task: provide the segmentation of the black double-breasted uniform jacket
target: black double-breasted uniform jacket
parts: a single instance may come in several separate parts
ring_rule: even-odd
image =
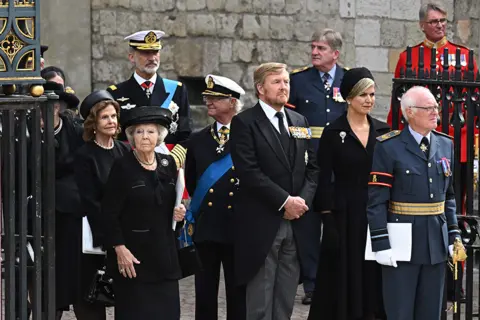
[[[302,197],[311,206],[317,183],[318,169],[310,139],[297,139],[290,137],[289,155],[284,152],[276,129],[267,117],[259,103],[252,108],[244,111],[233,118],[231,126],[231,150],[234,167],[240,181],[239,195],[235,198],[234,230],[235,261],[236,279],[239,284],[245,284],[256,274],[265,261],[267,255],[270,250],[284,215],[284,210],[279,210],[285,202],[289,195]],[[290,126],[308,128],[308,123],[305,117],[293,111],[285,109],[287,120]],[[297,237],[296,230],[301,218],[292,221],[293,232]]]
[[[137,275],[137,281],[148,282],[179,279],[181,275],[179,264],[175,235],[172,229],[173,210],[175,203],[175,189],[177,170],[173,156],[156,153],[158,168],[154,171],[147,170],[141,166],[134,156],[133,152],[129,152],[114,162],[106,185],[102,202],[102,211],[105,221],[105,241],[104,245],[107,249],[108,267],[111,273],[118,278],[123,280],[118,271],[115,252],[112,246],[124,244],[141,263],[134,265]]]
[[[232,243],[234,199],[238,188],[238,181],[236,177],[234,169],[230,168],[208,191],[203,200],[196,217],[196,224],[194,238],[194,242],[213,242],[227,244]],[[188,150],[186,164],[185,168],[187,189],[192,196],[196,189],[198,180],[209,166],[214,162],[224,157],[230,153],[230,141],[225,143],[223,151],[217,153],[218,142],[214,139],[213,135],[218,136],[215,123],[191,135],[187,145]]]
[[[144,90],[135,79],[133,75],[126,81],[110,86],[107,90],[111,93],[114,98],[121,106],[120,118],[126,110],[125,106],[130,105],[135,105],[136,107],[147,106],[161,106],[170,93],[167,93],[161,77],[157,73],[157,79],[155,83],[153,91],[149,99]],[[174,134],[169,133],[165,139],[165,144],[183,144],[187,139],[191,132],[190,115],[190,109],[187,90],[184,84],[179,81],[176,90],[172,99],[178,106],[178,128]],[[119,140],[127,140],[123,132],[119,136]]]

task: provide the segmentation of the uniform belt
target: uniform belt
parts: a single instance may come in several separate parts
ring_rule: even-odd
[[[438,215],[444,213],[445,201],[433,203],[410,203],[390,201],[389,206],[389,211],[394,214],[407,215]]]
[[[310,126],[311,132],[312,134],[312,138],[316,138],[317,139],[321,138],[322,132],[323,134],[324,127]]]

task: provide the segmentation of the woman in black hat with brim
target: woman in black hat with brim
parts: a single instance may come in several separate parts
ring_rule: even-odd
[[[373,152],[377,137],[390,131],[389,125],[370,116],[375,102],[375,83],[371,72],[365,68],[355,68],[346,72],[341,83],[340,92],[348,107],[346,112],[325,129],[320,140],[317,157],[320,170],[319,180],[314,204],[315,212],[321,213],[324,224],[316,287],[308,319],[313,320],[367,320],[384,319],[381,283],[381,268],[375,261],[364,261],[367,226],[366,210],[368,197],[368,180],[371,170]]]
[[[154,319],[171,320],[180,319],[179,287],[178,282],[181,276],[175,235],[172,226],[173,220],[182,221],[186,211],[183,205],[175,208],[177,169],[174,158],[170,155],[155,153],[154,148],[162,143],[167,133],[172,117],[170,110],[158,107],[135,107],[122,114],[121,125],[126,128],[126,135],[133,150],[114,162],[107,183],[102,204],[102,214],[105,219],[105,235],[104,246],[107,250],[107,267],[114,280],[115,304],[115,319],[120,320]]]
[[[100,90],[91,93],[83,101],[80,107],[80,114],[84,120],[84,130],[83,137],[85,144],[77,151],[75,165],[75,178],[80,194],[84,213],[87,217],[92,233],[94,247],[100,247],[103,243],[103,233],[104,225],[101,212],[101,203],[106,182],[114,161],[130,151],[131,149],[128,145],[115,139],[120,130],[119,117],[119,105],[107,90]],[[104,256],[92,254],[83,254],[81,261],[81,271],[82,285],[77,303],[73,305],[77,320],[106,320],[105,305],[98,303],[89,303],[84,299],[91,284],[95,273],[104,266]]]

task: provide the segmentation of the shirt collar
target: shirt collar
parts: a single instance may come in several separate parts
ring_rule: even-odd
[[[424,136],[419,133],[415,131],[409,126],[408,127],[410,132],[414,138],[418,145],[419,144],[420,144],[422,139]],[[429,142],[430,142],[430,136],[431,132],[429,132],[426,137]]]
[[[217,121],[216,124],[217,131],[218,133],[220,129],[224,126],[228,128],[229,130],[230,128],[230,123],[228,124],[222,124]]]
[[[328,72],[329,76],[330,74],[330,79],[332,79],[333,80],[335,75],[336,69],[336,64],[334,64],[333,68],[329,71]],[[320,75],[323,79],[323,76],[325,73],[321,71],[319,71],[320,73]]]
[[[259,100],[259,103],[261,107],[265,113],[267,117],[271,122],[273,118],[274,118],[277,112],[274,108],[270,106],[261,100]],[[285,117],[285,111],[283,106],[280,111],[281,112],[284,114],[284,119]]]
[[[442,39],[437,42],[433,42],[427,39],[425,39],[423,43],[427,48],[431,48],[435,47],[437,49],[442,47],[446,45],[448,41],[445,35]]]
[[[146,81],[151,81],[149,82],[153,83],[152,88],[155,84],[157,79],[157,75],[156,73],[149,79],[144,79],[144,78],[140,76],[135,72],[134,75],[134,77],[138,84],[141,85]]]

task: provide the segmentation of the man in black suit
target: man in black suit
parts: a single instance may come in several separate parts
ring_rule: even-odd
[[[147,30],[140,31],[128,36],[124,39],[129,41],[129,53],[128,57],[130,61],[135,68],[135,72],[128,80],[108,87],[107,89],[121,106],[120,118],[128,110],[135,107],[146,106],[157,106],[170,109],[173,115],[172,122],[169,129],[169,134],[164,141],[170,149],[176,144],[171,153],[177,161],[177,165],[182,164],[185,157],[186,150],[184,144],[191,132],[190,123],[190,109],[186,87],[180,82],[160,77],[157,73],[160,62],[160,51],[162,47],[160,40],[163,36],[165,32],[158,30]],[[168,153],[164,144],[157,151]],[[127,140],[123,132],[119,135],[119,139]]]
[[[191,135],[188,144],[188,151],[185,169],[187,187],[192,196],[189,212],[193,218],[195,227],[193,237],[203,267],[201,271],[195,274],[195,320],[209,320],[218,318],[218,294],[221,265],[224,270],[227,311],[227,320],[245,320],[245,286],[235,286],[233,261],[234,255],[232,231],[235,227],[232,222],[234,211],[234,199],[237,193],[239,183],[232,165],[229,140],[231,119],[236,115],[243,105],[240,99],[245,92],[239,85],[229,78],[215,75],[206,75],[206,88],[203,94],[209,116],[215,119],[214,123]]]
[[[236,199],[234,219],[235,231],[234,237],[236,278],[239,284],[246,284],[247,320],[285,320],[291,317],[300,271],[296,240],[298,223],[303,215],[307,213],[316,189],[318,171],[311,142],[311,134],[306,117],[283,107],[289,100],[289,76],[284,63],[266,63],[259,66],[254,73],[255,90],[259,101],[254,107],[245,111],[234,117],[232,121],[231,150],[234,167],[240,181],[240,187]]]

